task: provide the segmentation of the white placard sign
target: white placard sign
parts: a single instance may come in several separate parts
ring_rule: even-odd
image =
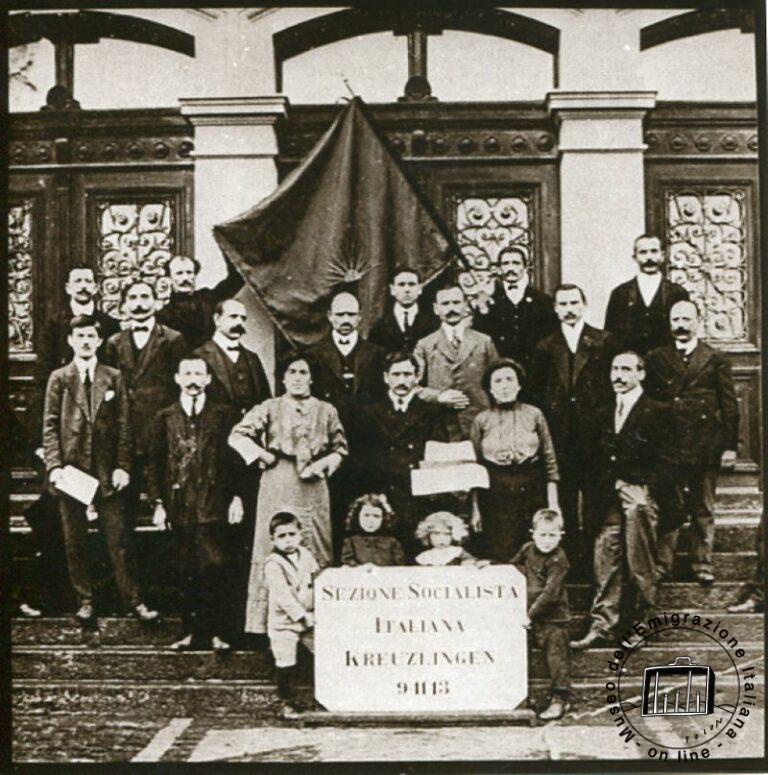
[[[498,565],[480,569],[466,566],[420,567],[328,568],[315,581],[315,684],[317,700],[330,711],[397,711],[401,712],[500,711],[514,710],[527,696],[527,632],[522,625],[526,609],[525,578],[514,566]]]

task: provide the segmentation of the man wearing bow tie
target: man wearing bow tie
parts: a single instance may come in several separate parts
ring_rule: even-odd
[[[440,320],[440,327],[417,343],[413,354],[420,366],[420,376],[427,386],[420,391],[420,396],[429,402],[436,402],[454,411],[448,420],[450,440],[457,441],[468,438],[473,419],[483,409],[488,408],[488,398],[481,385],[481,378],[487,366],[499,357],[491,338],[486,334],[474,330],[471,326],[471,315],[464,292],[458,285],[449,285],[438,290],[435,297],[434,312]]]
[[[502,277],[496,284],[491,305],[486,314],[475,313],[475,328],[491,336],[501,357],[511,358],[527,368],[530,362],[536,343],[556,329],[558,320],[554,311],[552,298],[530,285],[525,254],[519,248],[511,247],[502,251],[499,256],[499,266]]]
[[[594,420],[596,410],[611,399],[609,375],[612,340],[607,333],[584,322],[586,299],[581,287],[571,284],[562,284],[555,291],[554,304],[560,325],[556,331],[538,342],[531,360],[528,392],[529,400],[544,412],[552,435],[560,471],[560,499],[565,525],[565,549],[573,568],[580,568],[588,551],[583,532],[582,519],[589,507],[590,484],[593,480]],[[582,501],[581,512],[579,508],[579,495]]]
[[[669,313],[675,302],[688,299],[688,292],[681,286],[668,280],[663,276],[664,256],[659,237],[645,234],[634,241],[633,258],[638,268],[636,277],[617,286],[611,293],[606,312],[605,329],[614,335],[622,347],[632,349],[643,356],[652,349],[673,343],[669,326]]]
[[[187,349],[182,334],[156,322],[157,295],[154,287],[145,281],[134,280],[121,289],[121,305],[128,318],[129,327],[108,339],[106,354],[110,363],[121,371],[127,388],[134,439],[134,457],[131,473],[131,485],[127,494],[129,518],[136,518],[153,421],[158,411],[173,402],[176,393],[174,379],[177,364]]]
[[[99,484],[91,511],[97,513],[110,556],[116,583],[125,602],[143,622],[157,619],[157,612],[149,610],[142,602],[137,585],[129,568],[129,536],[123,506],[123,492],[129,484],[131,461],[131,432],[127,392],[120,372],[99,362],[96,353],[102,342],[100,326],[94,318],[77,316],[71,320],[68,341],[75,357],[68,365],[53,371],[46,389],[43,437],[45,464],[51,486],[55,489],[62,481],[64,467],[71,465],[98,479]],[[76,617],[83,626],[95,626],[94,582],[88,563],[88,523],[85,505],[68,494],[59,492],[59,502],[71,582],[80,602]]]
[[[701,584],[710,584],[714,581],[713,566],[715,488],[720,465],[733,465],[738,442],[739,410],[730,365],[726,356],[698,339],[700,320],[697,306],[692,301],[678,301],[670,310],[670,325],[674,344],[652,350],[647,357],[648,380],[647,389],[652,396],[669,404],[672,411],[672,425],[669,436],[672,445],[673,459],[677,461],[680,496],[686,515],[690,515],[691,525],[690,552],[692,571]],[[677,536],[676,530],[667,534],[660,546],[659,561],[665,574],[671,570]]]
[[[428,501],[411,496],[410,473],[423,460],[426,441],[447,441],[446,410],[421,399],[418,394],[419,369],[417,360],[405,350],[387,354],[384,366],[383,380],[388,390],[386,397],[361,411],[359,417],[365,462],[363,469],[367,491],[385,493],[398,518],[398,535],[405,546],[415,549],[414,532],[417,522],[426,512]]]
[[[394,301],[393,305],[372,327],[369,337],[371,342],[381,347],[387,352],[402,351],[411,352],[418,340],[430,333],[434,329],[436,322],[434,316],[429,312],[421,309],[418,302],[422,292],[422,287],[418,271],[410,268],[396,268],[392,274],[389,289],[390,294]]]
[[[656,563],[659,511],[659,503],[667,460],[665,456],[665,437],[669,431],[668,413],[664,405],[649,398],[643,390],[645,369],[642,357],[635,352],[626,351],[614,356],[610,376],[615,398],[599,409],[595,417],[598,433],[595,495],[587,524],[588,536],[594,539],[594,566],[595,586],[588,633],[581,639],[570,644],[577,650],[609,645],[619,633],[622,608],[626,623],[645,620],[653,610],[658,586],[658,573]],[[625,581],[629,581],[629,598],[622,607],[622,590]]]

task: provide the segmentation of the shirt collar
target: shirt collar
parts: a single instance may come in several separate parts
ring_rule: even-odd
[[[98,357],[94,356],[87,360],[74,356],[74,362],[76,367],[81,378],[85,375],[86,371],[88,372],[92,382],[93,380]]]
[[[583,330],[585,323],[583,318],[572,326],[561,322],[561,330],[566,338],[574,338],[578,340]]]
[[[450,342],[455,335],[461,340],[463,339],[465,331],[469,323],[469,318],[465,317],[458,323],[454,326],[448,324],[444,322],[441,325],[445,335]]]
[[[156,319],[154,315],[144,321],[136,321],[135,323],[131,320],[131,331],[134,325],[148,326],[148,330],[146,333],[150,334],[151,334],[156,324]],[[145,333],[144,331],[138,333]]]
[[[95,303],[93,300],[87,304],[81,304],[73,299],[70,299],[70,306],[73,316],[77,316],[82,315],[91,316],[95,314]]]
[[[404,315],[408,313],[410,323],[413,324],[414,319],[418,308],[416,304],[414,304],[410,307],[403,307],[399,302],[395,302],[393,306],[393,312],[398,323],[402,326]]]
[[[195,406],[197,407],[197,413],[199,413],[203,410],[206,400],[206,396],[204,392],[195,397],[182,393],[180,396],[180,402],[183,409],[186,414],[191,417]]]
[[[212,337],[213,342],[223,350],[230,352],[240,347],[240,341],[230,339],[217,330]]]
[[[643,393],[642,385],[638,384],[633,388],[625,393],[616,395],[617,405],[620,401],[624,408],[624,416],[625,418],[637,402]]]
[[[340,335],[337,331],[333,330],[332,333],[332,337],[337,348],[341,350],[343,346],[347,351],[351,351],[356,346],[359,335],[357,331],[353,331],[351,334],[344,336]],[[340,343],[343,339],[347,344],[342,346]]]
[[[636,279],[639,285],[649,287],[656,287],[661,284],[662,277],[662,272],[657,272],[653,274],[648,274],[640,271],[636,276]]]
[[[676,341],[675,346],[678,351],[690,355],[695,349],[698,344],[698,337],[694,337],[686,343]]]
[[[388,391],[388,397],[392,404],[393,408],[397,409],[401,403],[404,404],[404,409],[407,411],[411,402],[417,391],[414,388],[408,395],[404,397],[398,396],[391,391]]]
[[[529,283],[529,279],[527,271],[520,280],[516,283],[514,287],[506,280],[503,281],[505,291],[507,295],[513,294],[518,294],[521,298],[525,293]]]

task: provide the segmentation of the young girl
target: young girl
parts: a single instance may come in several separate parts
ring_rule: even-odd
[[[427,566],[472,565],[478,567],[485,567],[490,563],[486,560],[478,560],[462,548],[461,544],[468,534],[467,526],[461,518],[447,511],[439,511],[431,514],[419,523],[415,535],[428,548],[415,557],[416,564]]]
[[[390,566],[403,565],[406,561],[401,543],[390,533],[395,519],[394,513],[384,495],[367,494],[358,498],[351,504],[347,519],[347,530],[349,534],[342,544],[341,559],[343,565],[351,566],[366,565]]]

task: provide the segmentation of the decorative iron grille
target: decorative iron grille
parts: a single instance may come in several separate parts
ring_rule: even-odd
[[[746,190],[742,188],[720,189],[698,187],[667,191],[666,196],[667,221],[666,226],[669,255],[668,275],[670,279],[686,288],[699,310],[702,321],[702,334],[706,339],[724,342],[744,342],[748,335],[748,248],[746,210],[748,201]]]
[[[97,274],[103,311],[120,319],[119,296],[121,288],[132,279],[139,278],[154,286],[161,304],[165,303],[170,294],[170,282],[165,273],[165,267],[174,252],[175,199],[162,198],[149,201],[145,199],[115,202],[104,199],[96,201],[96,225],[98,237]]]
[[[19,203],[11,205],[8,212],[8,298],[9,320],[9,353],[31,353],[33,349],[33,252],[34,248],[33,231],[33,212],[34,204],[31,199],[26,199]]]

